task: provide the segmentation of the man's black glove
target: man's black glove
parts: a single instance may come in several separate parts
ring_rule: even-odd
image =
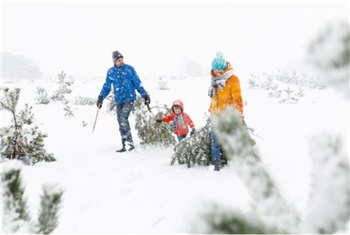
[[[193,128],[190,133],[190,136],[193,136],[195,133],[195,128]]]
[[[151,101],[150,97],[147,93],[144,98],[145,103],[144,101],[145,105],[149,105],[151,102]]]
[[[96,104],[98,108],[101,108],[103,103],[103,97],[102,96],[98,96],[97,104]]]
[[[156,119],[157,124],[158,123],[161,123],[162,121],[162,119]]]

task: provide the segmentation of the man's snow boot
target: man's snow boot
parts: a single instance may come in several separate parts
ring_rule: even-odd
[[[125,145],[122,145],[124,146],[120,149],[115,151],[121,153],[127,151],[125,147]]]
[[[221,160],[213,160],[214,170],[215,171],[221,171],[219,170],[223,167],[222,166]]]
[[[129,144],[128,142],[129,147],[128,151],[133,151],[135,148],[134,143],[130,142]]]
[[[122,145],[124,146],[120,149],[115,151],[120,153],[128,151],[133,151],[135,148],[135,146],[133,142],[125,142],[127,143]],[[128,149],[126,149],[126,145],[128,145]]]

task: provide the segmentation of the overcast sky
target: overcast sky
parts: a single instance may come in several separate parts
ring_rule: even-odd
[[[92,2],[75,2],[71,3],[55,2],[43,3],[26,1],[16,2],[5,0],[2,5],[2,51],[28,57],[38,64],[45,75],[56,75],[62,70],[72,76],[100,76],[105,77],[107,69],[112,66],[111,52],[118,49],[124,56],[124,61],[134,66],[140,75],[180,73],[182,63],[190,61],[198,61],[204,68],[209,70],[211,62],[217,51],[222,51],[228,60],[239,70],[259,69],[280,67],[302,57],[308,42],[313,39],[327,22],[342,19],[349,20],[349,5],[346,1],[335,3],[331,1],[320,3],[313,1],[304,3],[300,2],[233,2],[225,1],[220,3],[215,1],[173,2],[168,1],[138,2],[133,1],[96,3]]]

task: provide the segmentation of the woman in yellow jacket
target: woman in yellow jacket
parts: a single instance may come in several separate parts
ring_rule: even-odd
[[[232,105],[238,110],[243,118],[243,104],[241,92],[240,82],[238,77],[233,74],[233,69],[230,63],[225,60],[224,55],[220,52],[218,52],[212,62],[211,77],[211,84],[209,88],[208,94],[211,98],[211,102],[209,110],[212,114],[214,114],[224,110],[227,106]],[[212,158],[212,162],[215,171],[219,171],[222,167],[221,160],[221,155],[220,146],[215,135],[213,131],[211,131],[211,142]]]

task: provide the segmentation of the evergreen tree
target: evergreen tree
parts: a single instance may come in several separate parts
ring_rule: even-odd
[[[225,111],[213,117],[212,124],[214,131],[219,141],[223,147],[230,163],[244,182],[250,192],[251,196],[255,202],[257,212],[268,226],[271,225],[276,225],[277,230],[284,232],[292,232],[296,230],[299,222],[299,216],[295,209],[285,201],[276,184],[254,150],[251,144],[251,139],[247,129],[243,124],[239,113],[232,107],[228,107]],[[278,222],[276,222],[276,218],[280,218]]]
[[[253,213],[244,213],[237,210],[229,210],[225,208],[215,205],[210,208],[208,213],[203,214],[203,219],[206,224],[204,229],[206,234],[280,234],[281,232],[276,227],[267,225],[259,218],[257,214]],[[202,230],[204,228],[199,228]]]
[[[74,83],[70,81],[66,81],[66,72],[65,74],[62,70],[61,72],[58,76],[58,80],[57,82],[59,86],[58,90],[56,90],[51,98],[52,100],[57,101],[63,101],[66,99],[65,96],[66,94],[70,94],[72,91],[72,90],[68,88]]]
[[[185,164],[190,167],[196,164],[201,165],[208,165],[211,161],[211,147],[210,128],[210,124],[209,119],[206,125],[199,131],[194,135],[190,137],[183,139],[182,141],[175,145],[174,149],[174,153],[172,157],[171,165],[174,165],[176,161],[180,164]]]
[[[68,102],[64,108],[65,113],[65,117],[74,117],[74,115],[72,107],[68,105]]]
[[[36,92],[38,96],[36,97],[35,98],[37,104],[48,104],[50,101],[50,99],[49,99],[47,91],[43,88],[41,87],[36,87]]]
[[[13,115],[12,124],[9,126],[0,128],[1,147],[0,155],[2,159],[19,159],[29,165],[34,164],[40,161],[56,161],[52,154],[47,153],[44,147],[44,140],[48,135],[41,133],[37,125],[33,125],[34,121],[34,115],[32,112],[32,108],[26,104],[24,109],[19,111],[17,115],[16,109],[20,94],[20,89],[17,88],[12,91],[7,88],[3,88],[3,97],[0,102],[0,108],[8,111]]]
[[[312,163],[312,188],[309,209],[302,227],[303,232],[310,233],[315,233],[326,234],[335,233],[341,229],[345,229],[346,224],[349,220],[350,216],[350,203],[349,160],[347,150],[344,150],[342,141],[338,136],[330,135],[320,134],[310,139],[310,151]]]
[[[349,94],[349,77],[350,73],[349,69],[350,63],[350,30],[348,21],[342,21],[338,22],[333,22],[326,25],[313,41],[309,45],[308,49],[307,60],[312,63],[318,71],[320,77],[327,81],[327,83],[341,90],[344,90],[348,96]]]
[[[19,230],[24,231],[28,230],[30,220],[28,210],[27,202],[24,196],[24,189],[22,184],[22,180],[20,174],[21,163],[17,161],[13,163],[11,168],[3,167],[2,178],[2,213],[3,217],[2,224],[3,232],[7,233],[11,233],[19,231]]]
[[[2,177],[2,222],[3,233],[13,233],[30,234],[34,233],[47,234],[51,233],[58,226],[58,213],[60,209],[63,192],[55,186],[43,186],[43,196],[41,197],[41,201],[39,215],[37,223],[33,224],[28,211],[27,201],[24,197],[24,189],[21,177],[21,169],[23,164],[19,161],[15,160],[4,164],[4,165],[1,177]]]
[[[170,109],[165,106],[161,107],[162,106],[152,107],[151,109],[157,108],[158,112],[155,117],[143,104],[143,100],[139,95],[134,104],[134,109],[133,113],[136,115],[135,122],[135,128],[141,141],[141,145],[159,145],[164,147],[173,146],[176,142],[175,138],[172,134],[171,126],[166,123],[156,123],[155,119],[163,114],[160,109],[164,110],[166,115],[170,114]]]
[[[62,199],[63,191],[62,191],[54,186],[48,186],[50,185],[43,187],[43,194],[41,197],[41,201],[40,205],[41,205],[39,214],[37,227],[38,229],[38,233],[43,234],[49,234],[57,227],[58,223],[58,212],[59,212]]]

